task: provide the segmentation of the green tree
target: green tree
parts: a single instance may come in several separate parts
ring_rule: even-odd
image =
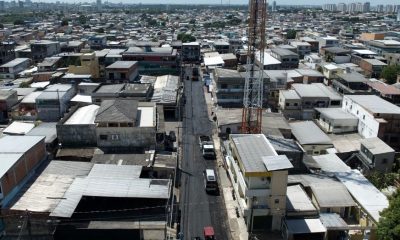
[[[196,38],[193,36],[189,34],[183,33],[179,33],[177,37],[177,39],[182,41],[184,43],[188,42],[192,42],[196,41]]]
[[[15,24],[13,25],[23,25],[24,23],[24,21],[20,19],[16,19],[13,23]]]
[[[29,88],[30,86],[31,85],[27,82],[21,82],[19,86],[21,88]]]
[[[84,15],[80,15],[78,18],[78,22],[83,25],[86,24],[87,21],[87,17]]]
[[[387,240],[400,239],[400,191],[397,191],[391,198],[389,202],[389,207],[386,209],[381,213],[381,217],[379,221],[377,231],[378,239],[383,240]]]
[[[295,39],[297,34],[296,30],[292,29],[289,29],[287,32],[287,39]]]
[[[384,78],[387,82],[388,84],[392,84],[396,82],[397,78],[397,77],[400,73],[400,65],[393,65],[389,66],[386,66],[383,70],[381,76],[381,78]]]
[[[63,19],[61,23],[61,26],[68,26],[68,19]]]

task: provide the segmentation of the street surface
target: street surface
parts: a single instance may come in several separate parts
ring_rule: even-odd
[[[199,135],[211,135],[215,125],[209,120],[206,103],[203,91],[203,81],[196,81],[186,80],[187,74],[191,80],[191,68],[187,68],[185,72],[185,92],[186,100],[185,113],[183,121],[183,139],[182,143],[183,153],[183,157],[181,167],[183,171],[181,181],[181,231],[184,235],[184,239],[191,239],[198,236],[203,237],[203,228],[206,226],[213,226],[216,239],[229,239],[229,227],[226,221],[227,219],[225,207],[222,195],[209,195],[205,192],[203,172],[206,168],[212,168],[217,170],[217,160],[205,160],[201,153],[198,138]]]

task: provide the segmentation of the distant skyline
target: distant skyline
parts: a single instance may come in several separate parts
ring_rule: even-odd
[[[185,4],[220,4],[221,0],[196,0],[192,1],[182,0],[109,0],[109,2],[118,3],[120,2],[125,3],[138,4],[136,3],[149,4],[168,4]],[[364,3],[369,1],[363,0],[323,0],[319,1],[311,0],[276,0],[277,5],[321,5],[329,3],[345,3],[360,2]],[[400,0],[369,0],[372,6],[383,4],[396,4],[400,5]],[[223,4],[247,4],[249,0],[222,0]],[[58,0],[61,2],[97,2],[94,0]],[[31,2],[56,2],[56,0],[34,0]],[[270,0],[269,3],[272,4],[273,0]],[[103,3],[107,0],[102,0]]]

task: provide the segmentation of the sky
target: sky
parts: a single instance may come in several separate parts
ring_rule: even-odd
[[[278,6],[279,4],[288,5],[320,5],[328,3],[345,3],[360,2],[364,2],[369,1],[372,6],[380,4],[400,4],[400,0],[321,0],[317,1],[313,0],[276,0]],[[109,0],[110,2],[119,3],[117,2],[129,3],[133,3],[154,4],[168,4],[166,3],[173,4],[220,4],[221,0],[194,0],[190,1],[186,0]],[[249,0],[222,0],[223,3],[224,4],[228,4],[230,1],[230,4],[247,4]],[[93,0],[74,0],[73,2],[96,2]],[[54,2],[57,0],[40,0],[46,2]],[[60,2],[71,2],[64,0],[60,0]],[[268,0],[269,3],[272,4],[273,0]],[[38,0],[33,0],[33,2],[41,2]],[[101,0],[104,2],[107,0]]]

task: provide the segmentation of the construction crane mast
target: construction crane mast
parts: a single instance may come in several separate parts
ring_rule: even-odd
[[[263,67],[262,65],[264,57],[265,43],[266,8],[267,7],[266,0],[249,0],[249,20],[247,32],[248,41],[246,73],[243,104],[242,121],[241,132],[244,134],[256,134],[261,133],[262,118],[263,96],[264,87],[263,80]],[[262,66],[257,66],[256,59],[257,57]]]

